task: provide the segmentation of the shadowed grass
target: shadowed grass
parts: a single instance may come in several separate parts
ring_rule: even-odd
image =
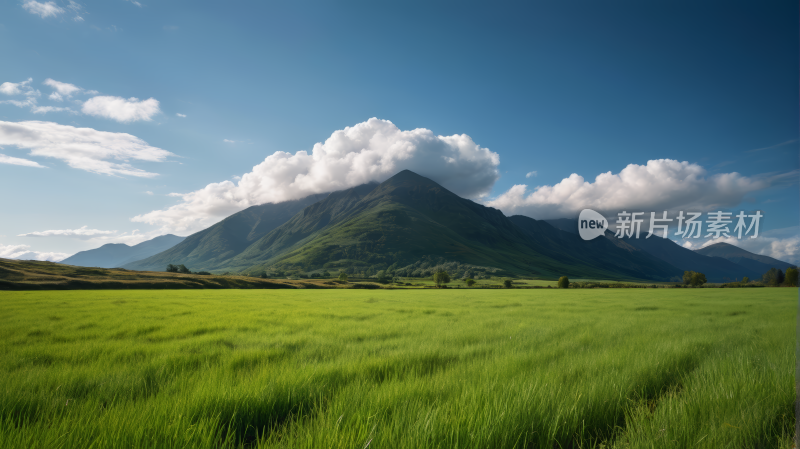
[[[0,300],[0,435],[4,447],[24,448],[201,447],[507,448],[554,448],[790,447],[793,429],[795,289],[603,290],[379,290],[295,290],[6,292]]]

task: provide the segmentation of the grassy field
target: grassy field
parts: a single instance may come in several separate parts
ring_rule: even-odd
[[[797,289],[755,289],[447,290],[237,290],[0,292],[0,446],[14,448],[233,447],[378,448],[664,448],[687,447],[724,448],[790,447],[794,421],[793,412]]]

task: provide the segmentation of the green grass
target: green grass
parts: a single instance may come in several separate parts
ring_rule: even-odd
[[[794,422],[794,353],[797,289],[432,290],[255,290],[2,292],[0,305],[0,446],[15,448],[224,447],[389,448],[572,448],[579,447],[664,448],[687,447],[723,448],[790,447]]]

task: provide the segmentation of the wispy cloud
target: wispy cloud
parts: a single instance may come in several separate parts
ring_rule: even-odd
[[[0,164],[5,164],[23,166],[33,167],[40,168],[47,168],[38,163],[27,159],[12,157],[2,154],[0,154]]]
[[[794,143],[798,142],[798,140],[797,139],[793,139],[778,144],[766,147],[754,149],[752,150],[747,150],[747,152],[755,152],[767,150],[776,148]]]
[[[56,262],[67,258],[71,254],[56,252],[43,252],[31,251],[29,245],[0,245],[0,258],[28,260],[51,261]]]
[[[65,12],[65,10],[52,1],[41,3],[34,0],[26,0],[22,6],[25,10],[32,14],[38,15],[42,18],[55,17]]]
[[[538,176],[538,172],[536,171],[531,171],[526,174],[526,178],[529,178]]]
[[[176,113],[176,116],[183,118],[185,118],[188,116],[184,115],[186,114]]]
[[[54,89],[54,92],[48,97],[51,99],[57,101],[62,101],[66,98],[69,99],[72,95],[83,91],[83,89],[75,85],[68,83],[61,82],[48,78],[42,83]]]
[[[38,121],[8,122],[0,121],[0,146],[7,145],[30,150],[30,156],[55,158],[64,161],[71,167],[95,173],[115,176],[122,175],[141,177],[153,177],[158,175],[135,167],[129,163],[130,159],[149,162],[161,162],[174,155],[168,151],[148,145],[145,141],[129,134],[100,131],[90,128],[79,128],[50,122]]]
[[[99,236],[108,235],[113,235],[118,233],[118,231],[107,231],[95,229],[88,229],[88,226],[83,226],[77,229],[53,230],[39,231],[22,234],[19,234],[18,237],[72,237],[82,239],[87,239]]]

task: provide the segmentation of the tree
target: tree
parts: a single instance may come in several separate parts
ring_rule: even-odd
[[[348,278],[348,277],[347,273],[341,271],[338,277],[338,280],[343,282],[347,282]]]
[[[378,282],[384,284],[389,283],[390,279],[386,272],[387,271],[382,270],[377,273],[376,277]]]
[[[465,281],[468,287],[472,287],[477,282],[473,279],[469,278],[468,277]]]
[[[512,280],[510,279],[505,279],[503,282],[504,287],[507,288],[512,288]]]
[[[331,273],[326,270],[322,274],[323,277],[327,278],[331,277]]]
[[[773,267],[762,276],[762,282],[769,286],[777,286],[784,282],[784,276],[783,272],[779,269]]]
[[[191,271],[184,265],[182,264],[177,266],[177,272],[184,274],[191,274]]]
[[[259,277],[263,279],[269,278],[268,277],[267,272],[262,270],[258,276]]]
[[[558,283],[558,288],[569,288],[569,280],[567,276],[563,276],[559,278]]]
[[[705,284],[707,281],[706,277],[703,273],[695,272],[694,272],[691,279],[691,285],[696,287]]]
[[[742,284],[748,284],[750,280],[749,277],[746,276],[742,278]]]
[[[437,287],[441,287],[442,285],[450,282],[450,278],[449,274],[445,271],[436,271],[438,272],[434,273],[433,279],[437,286]]]
[[[785,275],[785,283],[789,286],[795,287],[798,286],[798,269],[795,267],[787,268]]]
[[[168,264],[166,270],[166,272],[176,273],[178,272],[178,268],[177,266],[172,264]]]
[[[691,271],[685,271],[683,277],[683,282],[685,285],[698,286],[705,284],[707,281],[706,276],[702,273]]]

